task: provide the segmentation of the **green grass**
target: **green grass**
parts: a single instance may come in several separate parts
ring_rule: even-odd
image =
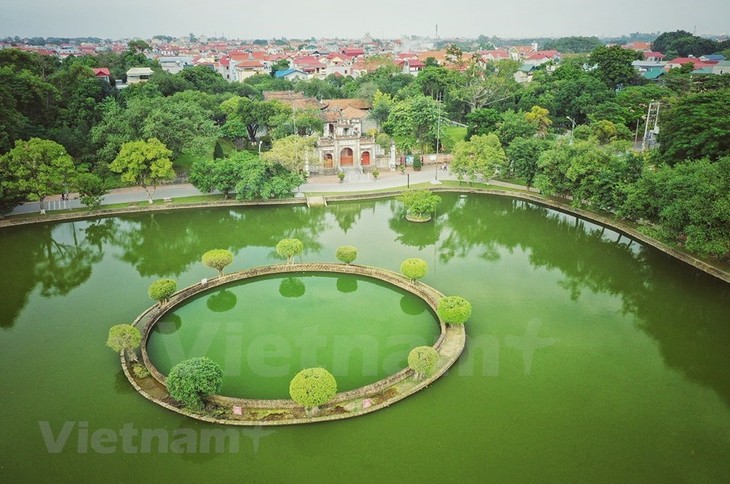
[[[229,140],[223,138],[219,138],[218,141],[220,143],[223,150],[225,156],[229,156],[232,153],[236,151],[236,149],[233,142]]]
[[[487,183],[475,182],[471,183],[467,181],[461,182],[454,180],[445,180],[438,186],[443,187],[472,188],[482,188],[503,191],[511,191],[520,192],[523,190],[518,190],[507,187],[495,186]],[[309,196],[333,196],[355,194],[353,195],[373,194],[407,190],[404,185],[399,187],[395,187],[379,189],[357,191],[339,192],[305,192]],[[424,182],[420,183],[411,183],[410,189],[429,189],[435,186],[429,182]]]
[[[444,128],[443,127],[444,136],[443,143],[445,150],[452,151],[456,143],[464,140],[467,132],[467,128],[458,126],[449,126]]]
[[[509,183],[526,186],[527,185],[526,181],[519,178],[513,177],[500,177],[495,179],[498,181]]]
[[[190,153],[182,153],[179,157],[174,160],[173,164],[173,168],[175,172],[179,174],[183,172],[189,172],[194,162],[200,159],[205,159],[212,160],[212,154],[209,156],[202,157],[198,155]]]

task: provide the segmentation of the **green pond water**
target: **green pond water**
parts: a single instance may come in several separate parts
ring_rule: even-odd
[[[379,280],[351,275],[321,274],[260,277],[225,286],[194,297],[165,314],[155,327],[149,339],[148,350],[151,361],[165,375],[175,364],[192,357],[207,356],[221,365],[224,375],[221,394],[244,398],[289,399],[289,382],[303,367],[324,366],[336,377],[339,391],[351,390],[374,382],[407,367],[407,355],[413,347],[434,344],[440,333],[437,317],[423,300],[408,292]]]
[[[434,222],[414,225],[396,217],[396,201],[386,200],[333,204],[325,208],[288,207],[216,209],[135,215],[0,230],[0,436],[0,482],[267,482],[727,482],[730,471],[730,286],[611,230],[541,206],[503,197],[444,195]],[[229,248],[235,255],[230,271],[280,262],[273,248],[281,238],[299,237],[305,244],[304,261],[335,261],[335,248],[347,244],[359,247],[358,263],[397,270],[406,257],[422,257],[430,266],[424,281],[447,295],[460,295],[472,301],[473,315],[467,326],[467,349],[455,366],[432,386],[386,409],[363,417],[314,425],[226,430],[182,417],[145,400],[131,388],[121,372],[118,357],[104,345],[110,325],[129,322],[150,305],[146,287],[159,277],[174,277],[182,288],[214,274],[198,261],[209,248]],[[385,343],[363,343],[360,351],[343,351],[347,335],[370,337],[364,326],[323,334],[334,348],[266,341],[289,332],[264,333],[266,315],[328,287],[327,296],[344,299],[343,320],[373,317],[387,310],[407,317],[432,317],[400,305],[400,296],[376,291],[378,300],[362,304],[357,296],[367,285],[358,279],[356,292],[346,283],[314,277],[302,279],[304,296],[278,299],[282,303],[259,315],[257,296],[239,293],[231,311],[231,297],[224,294],[210,305],[200,299],[220,327],[212,338],[232,347],[221,356],[235,362],[236,349],[254,333],[225,319],[234,309],[262,339],[259,344],[268,371],[301,361],[303,351],[323,365],[335,362],[333,353],[341,351],[340,364],[370,378],[375,346],[379,371],[399,359]],[[435,334],[395,328],[384,338],[433,338]],[[269,298],[280,296],[281,280],[264,280]],[[179,322],[172,317],[165,331],[180,331],[188,325],[183,313]],[[190,352],[199,338],[181,338],[182,353]],[[282,292],[296,296],[302,287],[292,283]],[[303,335],[311,322],[290,330]],[[251,367],[244,354],[238,368]],[[260,368],[251,377],[267,380]]]

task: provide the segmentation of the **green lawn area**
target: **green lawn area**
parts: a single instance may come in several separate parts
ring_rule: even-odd
[[[191,168],[193,163],[201,158],[202,156],[191,153],[182,153],[178,158],[174,160],[173,164],[173,168],[175,172],[179,174],[183,172],[189,172]],[[206,158],[212,160],[212,155],[205,157]]]
[[[443,142],[444,148],[448,151],[452,151],[455,144],[460,141],[463,141],[466,135],[467,128],[458,126],[449,126],[443,128],[444,136]]]
[[[213,153],[214,145],[210,147],[209,154],[201,155],[188,152],[182,153],[178,158],[173,161],[173,168],[177,174],[184,172],[189,173],[193,163],[198,160],[207,160],[209,161],[213,159]],[[226,157],[237,150],[231,141],[221,138],[217,140],[220,144]]]

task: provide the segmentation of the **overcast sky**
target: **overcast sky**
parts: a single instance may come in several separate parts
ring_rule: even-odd
[[[325,37],[360,38],[368,32],[374,37],[396,38],[406,35],[434,36],[437,23],[440,37],[475,37],[479,35],[506,37],[553,37],[575,35],[616,36],[633,32],[661,32],[681,29],[700,34],[724,34],[730,32],[730,0],[516,0],[496,2],[488,0],[367,0],[363,1],[329,0],[176,0],[0,0],[0,39],[9,36],[132,38],[137,37],[148,38],[160,34],[177,36],[190,34],[246,39],[279,37],[294,38]]]

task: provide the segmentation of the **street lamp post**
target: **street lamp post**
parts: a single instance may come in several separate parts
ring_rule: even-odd
[[[262,140],[260,140],[258,144],[258,155],[260,159],[261,157],[261,152]]]

